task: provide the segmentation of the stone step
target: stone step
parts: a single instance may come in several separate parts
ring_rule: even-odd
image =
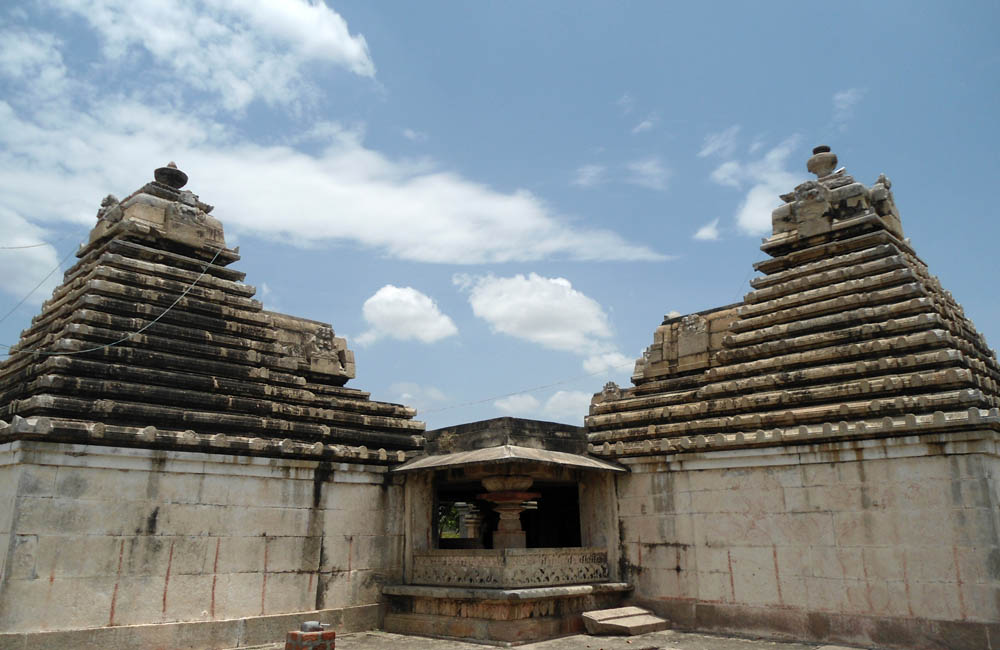
[[[666,629],[670,626],[667,621],[654,615],[650,611],[637,607],[622,607],[611,609],[590,611],[582,614],[584,624],[588,633],[592,635],[606,634],[627,635],[637,635]]]

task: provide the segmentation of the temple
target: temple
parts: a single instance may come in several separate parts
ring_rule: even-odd
[[[869,186],[854,180],[827,147],[816,147],[806,166],[816,177],[782,196],[749,292],[740,303],[662,320],[626,388],[610,383],[594,396],[584,428],[505,417],[427,432],[411,407],[378,401],[347,383],[355,377],[354,355],[328,324],[264,310],[227,247],[222,226],[174,164],[155,170],[155,179],[122,201],[107,196],[74,265],[0,368],[0,647],[244,647],[276,642],[305,620],[320,620],[343,632],[375,628],[507,645],[587,631],[635,632],[657,626],[877,647],[979,649],[1000,646],[1000,369],[994,352],[909,244],[886,176]]]

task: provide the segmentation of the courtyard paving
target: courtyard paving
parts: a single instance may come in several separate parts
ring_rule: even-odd
[[[521,650],[856,650],[849,647],[807,643],[783,642],[768,640],[718,636],[667,630],[634,636],[597,636],[578,635],[517,646]],[[336,641],[337,650],[484,650],[493,646],[464,642],[394,634],[378,631],[370,631],[340,635]]]

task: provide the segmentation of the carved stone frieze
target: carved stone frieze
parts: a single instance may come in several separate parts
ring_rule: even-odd
[[[445,549],[415,554],[411,584],[497,588],[521,588],[599,582],[609,579],[607,551],[601,548],[546,548],[538,549],[472,550],[460,549]]]

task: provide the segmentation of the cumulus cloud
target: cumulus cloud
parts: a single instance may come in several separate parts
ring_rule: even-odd
[[[788,169],[789,157],[797,149],[798,137],[791,137],[769,150],[760,158],[746,162],[742,162],[734,160],[723,163],[712,172],[711,179],[719,184],[747,191],[736,212],[735,219],[737,228],[744,233],[757,235],[771,232],[771,211],[782,204],[779,195],[788,192],[804,179],[804,174],[792,172]]]
[[[49,100],[57,98],[67,91],[68,84],[67,73],[60,49],[61,43],[54,35],[29,29],[8,29],[0,31],[0,77],[4,77],[22,82],[24,89],[37,100]]]
[[[596,339],[605,339],[612,334],[607,317],[599,303],[573,288],[569,280],[562,278],[548,278],[532,273],[527,276],[519,274],[511,277],[481,276],[456,276],[455,283],[469,292],[469,302],[476,316],[488,322],[495,331],[539,344],[550,349],[574,351],[588,346]]]
[[[257,98],[271,105],[285,105],[298,102],[311,87],[306,69],[309,64],[331,65],[344,68],[362,77],[374,77],[375,69],[364,36],[350,34],[346,21],[337,13],[318,0],[204,0],[188,2],[136,2],[132,0],[51,0],[53,5],[86,22],[99,38],[106,58],[119,63],[145,61],[136,54],[145,55],[157,66],[194,89],[215,94],[220,105],[229,110],[242,110]]]
[[[603,182],[606,170],[605,166],[594,164],[578,167],[575,178],[570,182],[574,185],[582,187],[591,187]]]
[[[635,102],[634,98],[629,94],[625,93],[618,99],[616,103],[624,115],[632,112]]]
[[[148,180],[148,171],[173,159],[190,175],[192,191],[204,190],[203,199],[222,207],[216,214],[231,232],[245,232],[308,247],[334,240],[352,241],[395,258],[421,262],[474,264],[564,258],[586,261],[613,260],[661,260],[665,257],[645,246],[633,244],[611,231],[579,227],[554,213],[544,201],[527,191],[501,192],[429,163],[394,160],[361,144],[358,131],[325,125],[326,144],[317,155],[287,147],[246,141],[220,122],[197,119],[180,111],[154,109],[138,101],[117,97],[99,99],[84,110],[32,104],[19,108],[0,100],[0,189],[12,210],[44,220],[91,222],[101,192],[127,193]],[[266,179],[248,188],[248,177]],[[51,197],[43,205],[37,202],[39,196]],[[51,187],[62,188],[52,197]]]
[[[734,125],[720,132],[707,135],[701,149],[697,155],[700,157],[705,157],[713,155],[718,155],[724,157],[728,157],[732,155],[736,148],[736,139],[741,127],[738,125]]]
[[[363,306],[363,316],[371,328],[355,339],[359,345],[369,345],[379,339],[386,338],[401,340],[415,340],[425,343],[431,343],[457,334],[458,330],[451,318],[441,312],[436,304],[431,298],[411,287],[397,287],[393,285],[386,285],[366,300]]]
[[[420,412],[439,406],[448,400],[448,396],[439,388],[429,385],[422,385],[415,382],[395,382],[389,386],[389,394],[400,403],[416,409]]]
[[[592,394],[580,391],[566,391],[560,390],[549,397],[544,406],[544,412],[546,416],[561,420],[565,420],[573,423],[582,424],[583,419],[588,413]]]
[[[519,274],[509,277],[458,275],[454,276],[454,283],[469,294],[469,302],[475,316],[486,321],[494,331],[537,344],[548,349],[571,352],[585,358],[584,367],[588,372],[596,374],[620,369],[629,362],[617,349],[612,341],[613,333],[608,317],[599,303],[573,287],[569,280],[562,278],[549,278],[531,273],[527,276]]]
[[[846,129],[846,122],[853,116],[855,107],[863,98],[866,92],[862,89],[856,88],[845,89],[834,94],[832,99],[833,103],[833,120],[842,130]]]
[[[591,374],[604,374],[621,373],[627,370],[631,370],[634,365],[634,359],[628,357],[617,351],[608,351],[610,352],[596,353],[591,355],[584,361],[583,366],[586,371]]]
[[[260,0],[245,3],[228,0],[159,4],[106,0],[52,0],[85,31],[89,27],[98,37],[108,58],[91,61],[65,57],[64,46],[54,35],[19,28],[0,34],[0,81],[5,91],[0,102],[0,187],[6,207],[37,222],[68,221],[90,224],[99,198],[110,191],[123,196],[142,185],[153,169],[173,159],[190,175],[189,188],[220,208],[216,213],[231,235],[252,234],[305,247],[347,241],[396,259],[435,263],[480,264],[560,258],[586,261],[663,260],[665,256],[605,229],[582,227],[527,190],[500,191],[427,160],[396,159],[364,145],[364,127],[328,121],[305,122],[299,135],[280,141],[254,141],[209,108],[219,103],[172,93],[175,88],[193,85],[231,101],[235,110],[257,99],[276,102],[308,93],[307,66],[345,67],[362,76],[374,73],[363,36],[351,35],[341,17],[316,0]],[[98,88],[95,76],[66,72],[68,62],[109,74]],[[60,91],[39,95],[33,88],[48,84]],[[306,140],[317,145],[308,152],[294,147]]]
[[[0,283],[0,290],[18,299],[25,298],[24,304],[36,307],[51,295],[53,290],[58,286],[62,278],[58,271],[54,272],[59,261],[55,248],[50,244],[39,246],[35,245],[46,241],[47,232],[11,210],[0,206]]]
[[[536,398],[529,394],[519,394],[508,396],[494,401],[494,406],[502,412],[512,415],[532,415],[539,409],[540,403]]]
[[[654,127],[658,118],[655,113],[652,113],[635,125],[631,131],[632,135],[638,134],[651,129]]]
[[[693,236],[693,239],[709,241],[718,240],[720,235],[718,225],[720,220],[717,218],[699,228]]]
[[[671,174],[670,170],[666,168],[658,157],[652,156],[628,163],[627,168],[630,174],[626,180],[630,183],[644,188],[662,191],[666,189],[668,180]]]
[[[407,139],[413,142],[425,142],[428,138],[427,134],[423,132],[414,130],[409,128],[405,128],[402,132],[403,136]]]
[[[544,417],[576,424],[582,424],[584,416],[588,413],[592,394],[587,392],[559,390],[548,397],[543,404],[538,398],[526,393],[511,395],[495,400],[493,405],[500,411],[509,415],[525,417]]]

